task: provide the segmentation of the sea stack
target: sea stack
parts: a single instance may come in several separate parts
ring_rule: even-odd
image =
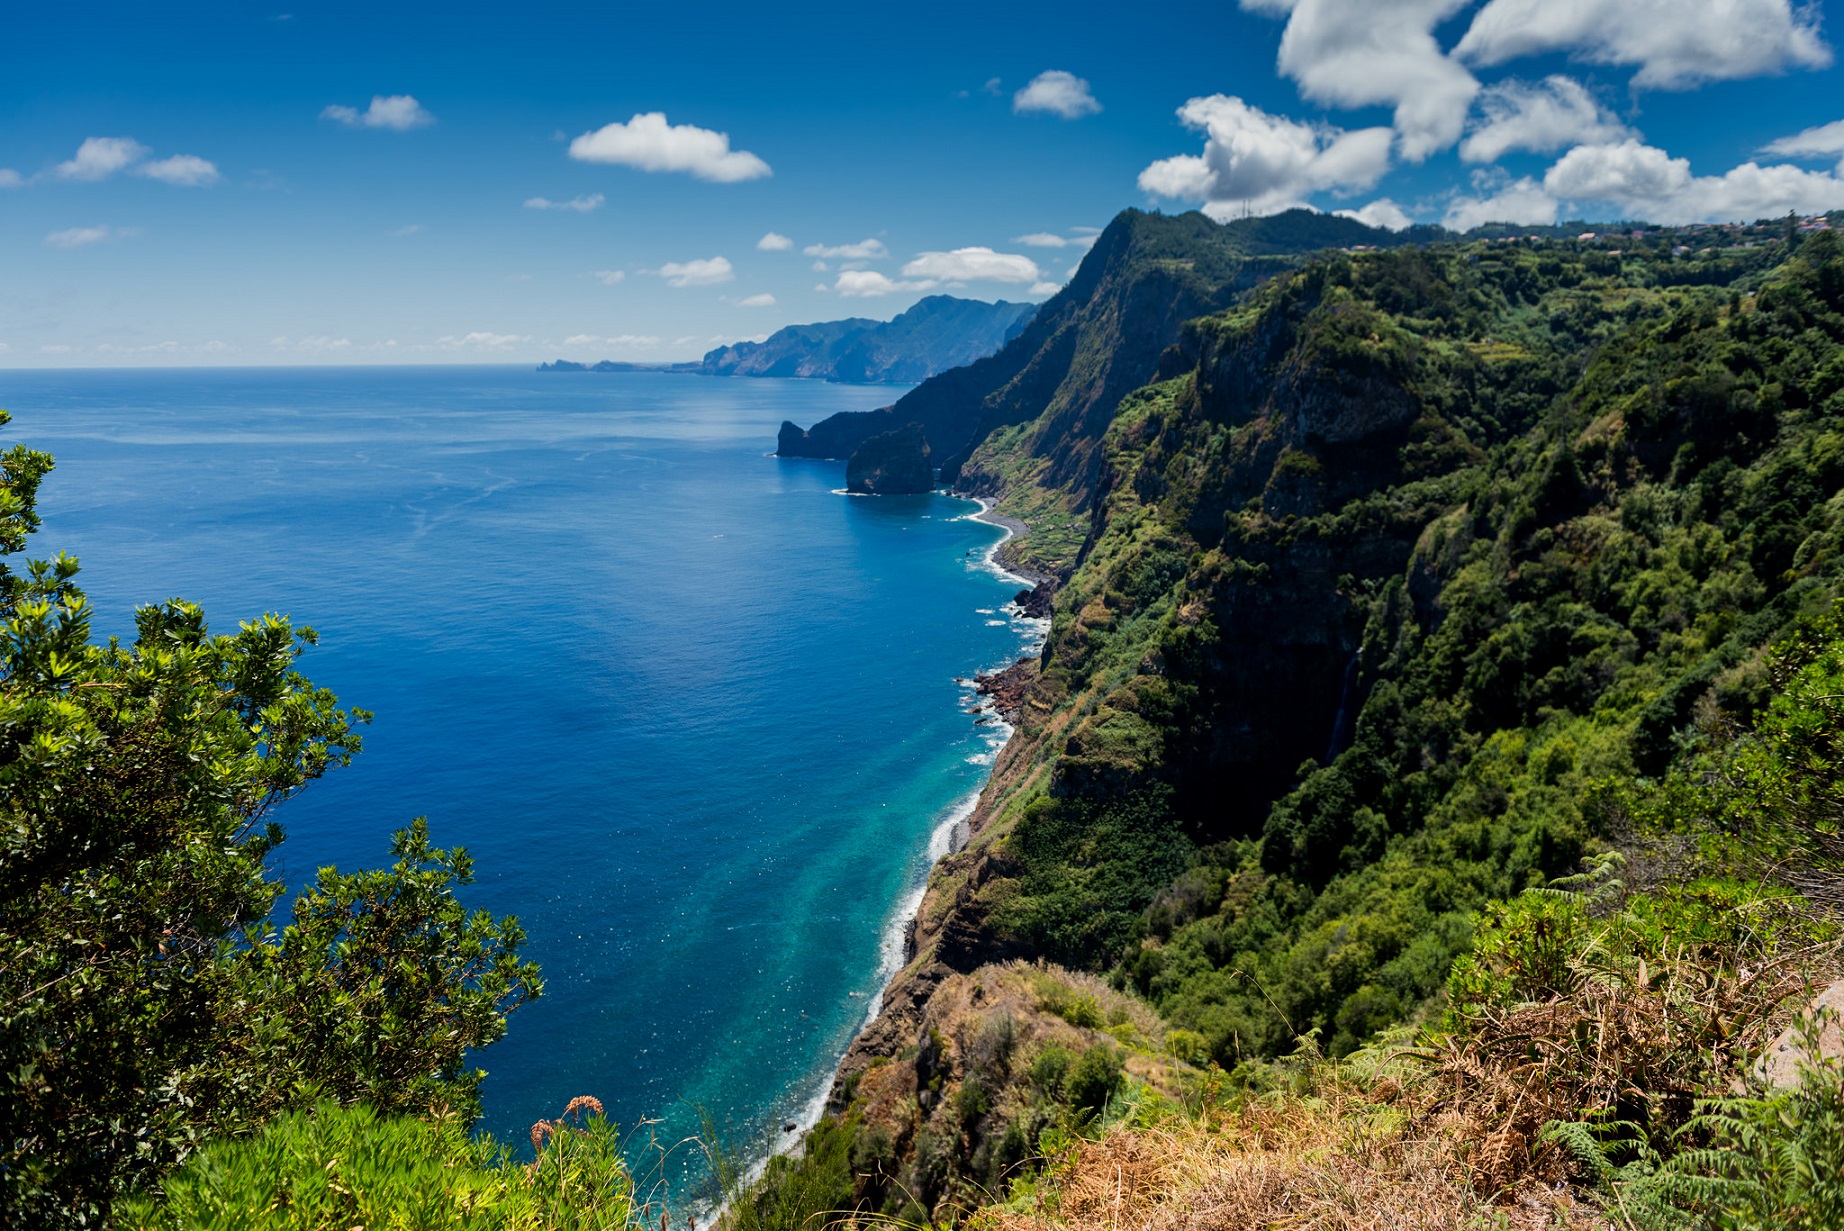
[[[931,452],[920,424],[912,422],[898,429],[870,437],[851,456],[847,465],[847,487],[852,493],[881,495],[926,493],[934,488],[934,474],[930,459]]]

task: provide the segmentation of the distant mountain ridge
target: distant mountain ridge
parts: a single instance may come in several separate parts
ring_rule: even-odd
[[[1036,311],[1036,305],[1003,301],[992,303],[941,295],[926,297],[889,322],[858,318],[785,327],[761,342],[744,342],[709,351],[699,367],[705,374],[813,378],[852,383],[914,383],[997,352],[1024,328]]]
[[[820,379],[842,383],[913,384],[996,353],[1023,330],[1038,310],[1034,303],[989,302],[939,295],[926,297],[890,321],[854,318],[785,327],[761,342],[743,342],[709,351],[700,361],[665,364],[603,361],[592,364],[560,359],[539,365],[540,372],[668,372],[710,375]]]

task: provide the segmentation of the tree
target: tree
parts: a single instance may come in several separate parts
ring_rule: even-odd
[[[95,644],[74,558],[12,564],[39,525],[35,497],[52,458],[17,446],[0,455],[0,1223],[41,1226],[99,1225],[119,1191],[151,1182],[209,1136],[247,1132],[278,1112],[324,1097],[377,1100],[394,1109],[476,1113],[479,1075],[464,1069],[464,1054],[501,1036],[507,1013],[540,992],[536,966],[515,956],[524,938],[515,920],[465,914],[453,894],[471,872],[465,852],[432,849],[422,820],[397,836],[393,869],[347,876],[326,868],[280,931],[265,922],[283,890],[264,865],[283,834],[271,817],[274,807],[359,751],[364,710],[346,709],[294,669],[316,634],[270,614],[214,636],[197,606],[176,600],[138,609],[134,642]]]

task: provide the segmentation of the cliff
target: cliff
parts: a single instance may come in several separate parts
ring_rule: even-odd
[[[1225,309],[1177,325],[1149,384],[1107,403],[1108,378],[1074,364],[980,440],[958,472],[1013,509],[1051,492],[1080,526],[1042,658],[1005,686],[1019,720],[972,818],[970,843],[938,865],[914,923],[908,963],[842,1065],[822,1138],[889,1152],[881,1171],[944,1211],[961,1176],[981,1181],[1051,1116],[1027,1055],[995,1069],[975,1030],[937,1044],[941,1005],[1022,958],[1095,971],[1146,1000],[1173,1054],[1247,1073],[1309,1033],[1341,1055],[1447,993],[1484,1005],[1488,984],[1448,984],[1450,971],[1493,961],[1479,914],[1611,850],[1665,868],[1636,825],[1645,785],[1698,741],[1733,739],[1767,703],[1776,647],[1844,592],[1844,465],[1834,426],[1844,414],[1844,258],[1832,236],[1684,258],[1665,234],[1616,254],[1586,244],[1466,245],[1328,256],[1277,278]],[[979,1110],[955,1120],[926,1099],[906,1110],[864,1093],[875,1072],[926,1054],[915,1078]],[[1788,876],[1741,853],[1694,866],[1746,881]],[[1540,1174],[1539,1122],[1518,1121],[1522,1153],[1505,1175]],[[977,388],[1011,350],[924,389]],[[1133,218],[1096,248],[1096,283],[1138,226]],[[1015,347],[1057,328],[1069,306],[1052,300]],[[835,1208],[897,1208],[876,1192],[849,1189]],[[1050,997],[1013,1015],[1014,1028],[1058,1013]],[[1751,1031],[1781,1009],[1765,1000],[1743,1015]]]
[[[998,354],[928,380],[887,409],[840,413],[805,430],[784,423],[777,450],[787,456],[845,457],[868,437],[905,422],[920,422],[940,461],[944,478],[953,482],[971,451],[996,428],[1040,420],[1046,410],[1045,431],[1069,437],[1072,445],[1092,441],[1122,395],[1154,377],[1159,357],[1185,321],[1226,305],[1257,281],[1296,263],[1301,254],[1334,245],[1399,243],[1399,236],[1350,221],[1305,213],[1220,225],[1197,213],[1170,217],[1128,209],[1106,227],[1068,284]],[[1091,453],[1081,448],[1050,476],[1059,483],[1086,472]]]
[[[920,494],[933,490],[935,483],[929,448],[919,425],[913,423],[869,439],[853,455],[847,468],[847,489],[853,493],[875,495]]]
[[[1019,332],[1035,311],[1035,305],[1002,301],[992,303],[941,295],[929,296],[888,322],[861,318],[786,327],[760,343],[744,342],[707,352],[699,369],[706,374],[811,378],[854,383],[914,383],[994,353]]]

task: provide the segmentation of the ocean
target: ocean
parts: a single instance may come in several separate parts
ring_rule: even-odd
[[[200,602],[218,631],[268,610],[317,628],[322,641],[300,664],[307,676],[376,715],[358,758],[277,810],[287,835],[273,866],[291,887],[309,883],[317,868],[386,865],[391,831],[424,814],[438,845],[468,847],[477,865],[467,904],[520,917],[547,982],[544,997],[514,1013],[507,1037],[475,1058],[488,1072],[482,1128],[515,1142],[578,1093],[600,1097],[635,1148],[683,1196],[701,1187],[703,1153],[685,1144],[708,1111],[730,1151],[756,1159],[813,1114],[833,1068],[900,956],[900,929],[955,818],[966,814],[1006,730],[973,714],[972,674],[1011,663],[1043,633],[1006,609],[1019,584],[989,563],[1003,531],[969,518],[976,505],[946,496],[846,497],[841,463],[772,458],[777,425],[888,403],[901,389],[657,374],[556,374],[481,367],[0,372],[0,404],[15,416],[0,438],[54,453],[31,555],[76,554],[100,635],[131,634],[134,605],[176,596]]]

